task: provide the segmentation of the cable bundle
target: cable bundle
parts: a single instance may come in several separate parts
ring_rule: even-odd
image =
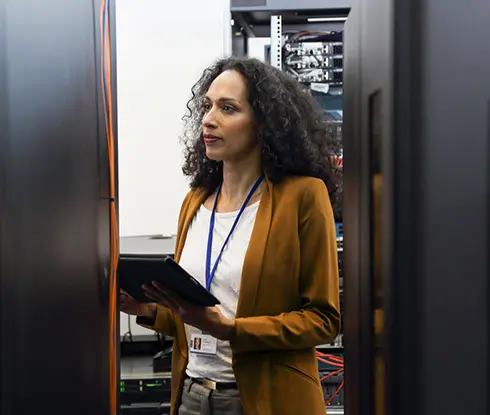
[[[113,120],[111,66],[111,51],[109,23],[109,4],[108,0],[101,0],[100,11],[100,48],[101,54],[100,58],[101,66],[100,77],[102,93],[105,125],[105,130],[107,141],[110,187],[109,191],[110,211],[110,260],[109,283],[109,331],[110,391],[110,415],[117,415],[117,372],[117,344],[118,340],[117,325],[117,299],[118,295],[117,286],[117,271],[119,252],[118,223],[115,202],[115,148],[113,126]]]
[[[338,356],[330,354],[325,354],[318,351],[316,353],[318,360],[322,362],[338,368],[338,369],[324,376],[320,380],[322,382],[327,379],[344,372],[344,359]],[[336,391],[325,403],[326,407],[338,396],[342,389],[344,385],[344,379]]]

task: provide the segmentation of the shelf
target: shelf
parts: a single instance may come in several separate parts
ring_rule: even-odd
[[[333,12],[333,13],[340,10],[349,10],[352,6],[352,0],[304,0],[300,3],[296,0],[231,0],[231,11],[259,11],[263,12],[282,11],[299,11],[297,10],[307,11],[314,13],[319,11],[323,12],[327,9]],[[298,8],[299,5],[301,9]]]
[[[344,408],[327,408],[326,411],[327,415],[344,415]]]
[[[247,37],[270,37],[270,28],[271,16],[280,15],[283,27],[285,31],[295,31],[303,29],[307,26],[310,30],[321,31],[341,31],[344,25],[344,21],[311,22],[307,19],[316,18],[336,18],[345,18],[349,12],[349,8],[339,9],[329,9],[324,7],[323,9],[310,10],[300,9],[282,9],[270,10],[254,8],[232,8],[231,10],[234,23],[233,31],[236,36],[242,33]]]

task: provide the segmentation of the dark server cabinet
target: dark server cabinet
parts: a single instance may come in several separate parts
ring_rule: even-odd
[[[109,370],[108,283],[105,270],[109,267],[109,245],[108,159],[99,83],[100,60],[99,1],[33,0],[28,1],[0,0],[0,356],[0,414],[5,415],[47,413],[54,415],[109,415]]]
[[[348,415],[413,415],[488,414],[489,381],[488,332],[489,227],[490,55],[490,2],[482,0],[458,1],[422,0],[357,0],[345,26],[344,51],[344,237],[346,411]]]

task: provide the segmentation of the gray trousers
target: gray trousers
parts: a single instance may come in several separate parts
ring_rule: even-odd
[[[178,413],[180,415],[243,415],[243,410],[239,393],[237,389],[211,390],[202,385],[198,384],[188,378],[185,380],[181,403]]]

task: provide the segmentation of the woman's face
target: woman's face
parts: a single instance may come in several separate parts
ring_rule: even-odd
[[[203,134],[207,157],[213,160],[227,162],[236,162],[248,159],[252,154],[256,153],[259,145],[255,132],[254,117],[252,108],[247,98],[247,91],[245,81],[241,74],[233,70],[227,70],[220,74],[213,82],[209,88],[204,100],[204,114],[202,122]]]

